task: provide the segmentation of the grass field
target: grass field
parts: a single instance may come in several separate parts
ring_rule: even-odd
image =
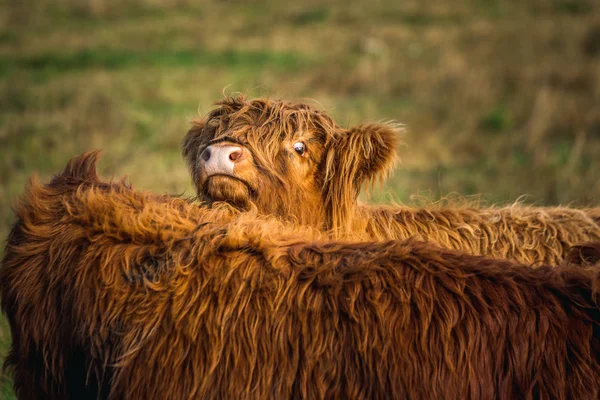
[[[388,185],[372,195],[372,201],[411,201],[413,195],[425,194],[433,200],[455,192],[465,195],[481,194],[488,203],[512,202],[527,194],[526,201],[541,204],[599,205],[600,199],[600,5],[594,0],[536,0],[509,2],[499,0],[397,1],[309,1],[294,3],[276,1],[78,0],[0,0],[0,238],[6,238],[12,219],[11,204],[34,172],[44,180],[60,170],[71,157],[89,149],[104,149],[100,172],[105,178],[128,175],[137,188],[170,193],[193,193],[178,146],[192,117],[209,110],[212,103],[225,93],[242,92],[250,96],[268,96],[310,101],[328,111],[343,125],[390,119],[406,123],[408,130],[401,153],[402,163]],[[10,340],[5,320],[0,320],[0,354],[4,353]],[[0,398],[12,398],[9,377],[0,375]]]

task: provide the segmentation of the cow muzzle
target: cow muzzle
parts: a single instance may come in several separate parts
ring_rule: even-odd
[[[203,165],[207,178],[216,175],[226,175],[236,177],[234,170],[236,166],[247,158],[246,150],[243,147],[229,144],[215,144],[207,147],[201,154],[201,162]]]

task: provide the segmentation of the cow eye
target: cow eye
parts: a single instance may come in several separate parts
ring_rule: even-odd
[[[301,157],[306,151],[306,147],[304,143],[302,142],[298,142],[294,143],[293,147],[297,154],[299,154]]]

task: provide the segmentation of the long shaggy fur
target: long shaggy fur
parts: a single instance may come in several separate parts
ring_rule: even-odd
[[[401,239],[414,238],[430,241],[447,248],[464,251],[473,254],[514,260],[531,265],[554,264],[561,263],[572,246],[587,242],[600,240],[600,225],[589,216],[586,210],[581,210],[564,207],[538,207],[519,205],[511,207],[478,209],[461,207],[420,209],[406,207],[380,206],[365,206],[357,208],[358,217],[354,220],[353,231],[365,232],[367,237],[381,239]]]
[[[189,398],[287,398],[510,399],[519,398],[596,399],[600,394],[600,274],[597,267],[568,266],[535,268],[438,249],[416,240],[354,243],[324,239],[320,234],[221,206],[209,209],[179,199],[137,192],[123,184],[99,181],[94,170],[96,155],[86,155],[75,160],[46,187],[33,181],[16,210],[18,220],[10,235],[0,273],[1,306],[9,319],[13,340],[6,366],[13,372],[17,395],[24,399],[108,398],[112,399]]]
[[[362,186],[385,178],[395,164],[400,126],[392,124],[366,124],[347,129],[339,127],[328,115],[305,104],[261,99],[247,100],[242,97],[232,97],[217,103],[218,107],[202,119],[195,120],[183,143],[183,150],[201,199],[211,202],[205,186],[198,178],[202,165],[199,155],[211,142],[228,141],[245,146],[252,155],[254,166],[245,169],[243,178],[251,189],[248,196],[249,209],[329,232],[336,238],[371,239],[401,239],[416,238],[430,241],[447,248],[464,251],[471,254],[510,259],[529,264],[560,263],[571,246],[600,240],[600,208],[578,210],[566,207],[534,207],[518,205],[508,207],[479,209],[463,207],[450,207],[441,209],[362,205],[357,201]],[[219,195],[233,204],[241,195],[222,182]],[[307,145],[307,157],[298,157],[289,151],[290,143],[301,141]]]

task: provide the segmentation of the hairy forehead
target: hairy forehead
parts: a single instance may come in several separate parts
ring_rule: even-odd
[[[334,121],[330,117],[306,104],[290,102],[264,100],[260,99],[249,101],[238,98],[231,98],[217,103],[220,107],[214,110],[208,115],[206,120],[207,126],[212,132],[215,138],[224,137],[242,138],[247,140],[260,139],[266,139],[282,141],[300,137],[309,138],[317,137],[323,142],[327,142],[331,139],[336,128]]]

